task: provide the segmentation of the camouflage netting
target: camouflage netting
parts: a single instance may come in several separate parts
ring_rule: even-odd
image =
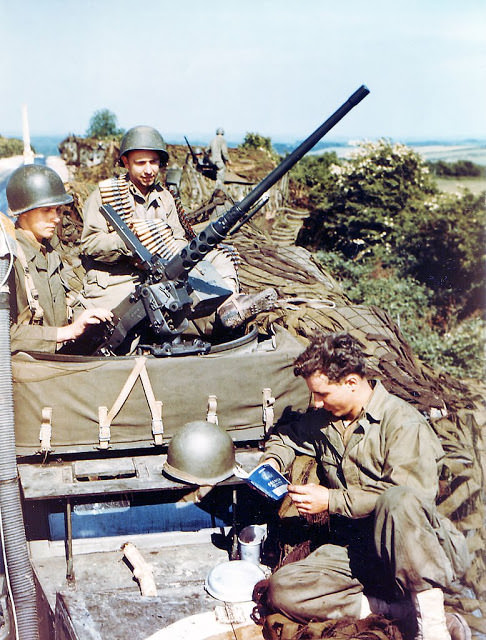
[[[478,383],[460,381],[442,372],[435,371],[417,359],[396,324],[386,312],[380,308],[352,304],[331,275],[304,248],[287,245],[288,233],[283,244],[270,233],[248,224],[234,236],[233,241],[241,256],[239,274],[242,290],[251,292],[273,285],[278,291],[279,303],[277,308],[258,317],[258,322],[264,331],[273,323],[285,327],[306,345],[309,337],[315,330],[334,331],[347,331],[359,341],[368,357],[373,376],[381,379],[389,390],[414,405],[428,416],[444,447],[446,454],[441,482],[440,511],[451,519],[466,536],[473,561],[459,593],[446,594],[446,604],[466,617],[473,631],[486,634],[486,548],[484,485],[486,459],[482,434],[486,433],[486,406],[484,388]],[[296,214],[294,228],[295,233],[302,217]],[[289,218],[285,218],[285,228],[290,229]]]
[[[465,616],[475,635],[486,634],[486,544],[484,486],[486,463],[483,436],[486,432],[486,396],[484,387],[479,383],[461,381],[427,366],[415,357],[397,325],[383,309],[352,304],[333,277],[303,248],[295,246],[294,242],[306,212],[297,211],[284,205],[287,186],[285,182],[274,187],[270,206],[258,214],[259,228],[251,221],[230,239],[241,255],[239,275],[243,292],[252,292],[271,286],[278,290],[279,304],[273,311],[259,315],[256,322],[264,332],[273,324],[282,325],[306,345],[309,337],[316,330],[333,331],[346,330],[360,342],[368,357],[372,372],[392,392],[413,404],[428,416],[443,444],[446,453],[439,508],[466,534],[473,561],[460,590],[446,595],[448,606]],[[182,185],[183,203],[191,202],[192,212],[187,214],[193,224],[205,221],[225,207],[220,198],[212,198],[211,181],[186,168],[187,160],[183,159],[183,149],[179,149],[180,163],[185,169]],[[72,287],[78,291],[82,270],[77,253],[81,226],[80,207],[90,189],[73,182],[73,190],[76,194],[75,213],[65,214],[59,247],[71,266]],[[228,198],[223,195],[222,200],[241,199],[250,188],[247,184],[227,184]],[[264,177],[254,175],[253,182]]]

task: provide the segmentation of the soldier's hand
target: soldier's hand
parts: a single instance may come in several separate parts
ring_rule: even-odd
[[[102,308],[85,309],[73,323],[63,327],[59,327],[57,333],[57,342],[64,342],[78,338],[86,329],[90,325],[97,324],[104,322],[111,321],[113,317],[112,311]]]
[[[300,514],[318,514],[329,510],[329,490],[324,486],[313,483],[302,485],[288,485],[288,493]]]

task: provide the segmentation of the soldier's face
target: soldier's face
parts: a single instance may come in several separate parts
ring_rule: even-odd
[[[24,213],[19,216],[19,226],[26,231],[31,233],[40,243],[43,239],[51,239],[55,232],[60,219],[59,211],[57,207],[41,207],[30,210]]]
[[[154,151],[134,150],[123,156],[122,159],[125,167],[128,171],[130,179],[143,194],[147,193],[149,187],[153,185],[157,177],[160,167],[160,158],[158,153]]]
[[[336,416],[345,419],[354,408],[354,394],[353,392],[355,379],[351,376],[347,376],[338,382],[330,381],[324,373],[318,371],[310,375],[306,380],[307,385],[313,396],[313,402],[315,407],[319,409],[322,408]]]

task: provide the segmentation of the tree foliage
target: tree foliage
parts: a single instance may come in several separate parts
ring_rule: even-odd
[[[266,137],[257,133],[247,132],[244,139],[243,143],[238,147],[244,149],[259,149],[267,151],[271,154],[275,153],[272,146],[271,137]]]
[[[316,206],[324,199],[329,187],[328,183],[332,178],[331,168],[338,164],[338,155],[334,152],[326,152],[321,154],[304,158],[291,169],[290,174],[291,178],[305,184],[309,191],[309,200],[312,205]]]
[[[326,176],[326,192],[323,200],[316,205],[316,209],[301,239],[306,244],[317,247],[337,249],[352,259],[358,255],[371,254],[378,247],[390,254],[395,250],[403,218],[412,216],[425,195],[436,191],[425,162],[411,148],[398,144],[393,145],[385,140],[381,140],[376,143],[366,142],[360,145],[349,161],[336,163],[329,167],[330,176]]]
[[[345,279],[345,289],[353,301],[381,306],[401,319],[402,327],[416,352],[432,364],[441,363],[456,373],[460,368],[472,375],[485,361],[479,355],[483,346],[486,281],[486,216],[484,194],[477,196],[466,190],[460,194],[444,194],[439,191],[425,161],[409,147],[381,140],[361,144],[349,160],[318,163],[316,158],[303,159],[300,170],[294,177],[310,187],[310,200],[314,209],[299,234],[298,243],[322,252],[322,256],[336,256],[334,273]]]
[[[0,158],[5,158],[23,154],[23,149],[24,145],[22,140],[16,138],[12,138],[4,137],[0,135]]]
[[[486,175],[486,168],[467,160],[461,160],[454,162],[448,162],[440,160],[433,162],[429,162],[427,163],[432,173],[439,177],[478,177]]]
[[[100,138],[119,138],[124,132],[124,130],[118,128],[116,115],[108,109],[104,108],[96,111],[91,117],[88,129],[86,133],[87,137]]]

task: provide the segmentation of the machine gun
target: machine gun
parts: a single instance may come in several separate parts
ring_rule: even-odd
[[[100,210],[134,254],[141,270],[141,283],[136,285],[134,293],[121,302],[113,311],[114,317],[112,325],[105,328],[105,334],[98,342],[93,355],[112,355],[124,341],[132,329],[145,325],[156,340],[156,344],[142,346],[156,356],[183,355],[209,352],[210,344],[198,339],[184,343],[180,336],[187,328],[189,319],[196,317],[191,296],[193,289],[190,272],[204,260],[205,256],[227,237],[233,229],[249,219],[264,203],[262,196],[278,181],[334,126],[370,92],[363,84],[319,127],[307,138],[255,187],[241,202],[235,204],[219,218],[212,222],[171,259],[166,260],[149,252],[110,206],[102,206]],[[214,289],[214,296],[209,296],[209,301],[196,315],[211,314],[231,292],[213,283],[208,283],[208,287]],[[75,345],[68,348],[70,353],[86,353],[86,344],[93,344],[93,336],[84,338],[84,350]]]
[[[195,167],[197,171],[206,177],[215,180],[216,178],[216,173],[217,169],[216,165],[212,163],[206,153],[204,155],[202,163],[185,135],[184,138],[188,147]]]

